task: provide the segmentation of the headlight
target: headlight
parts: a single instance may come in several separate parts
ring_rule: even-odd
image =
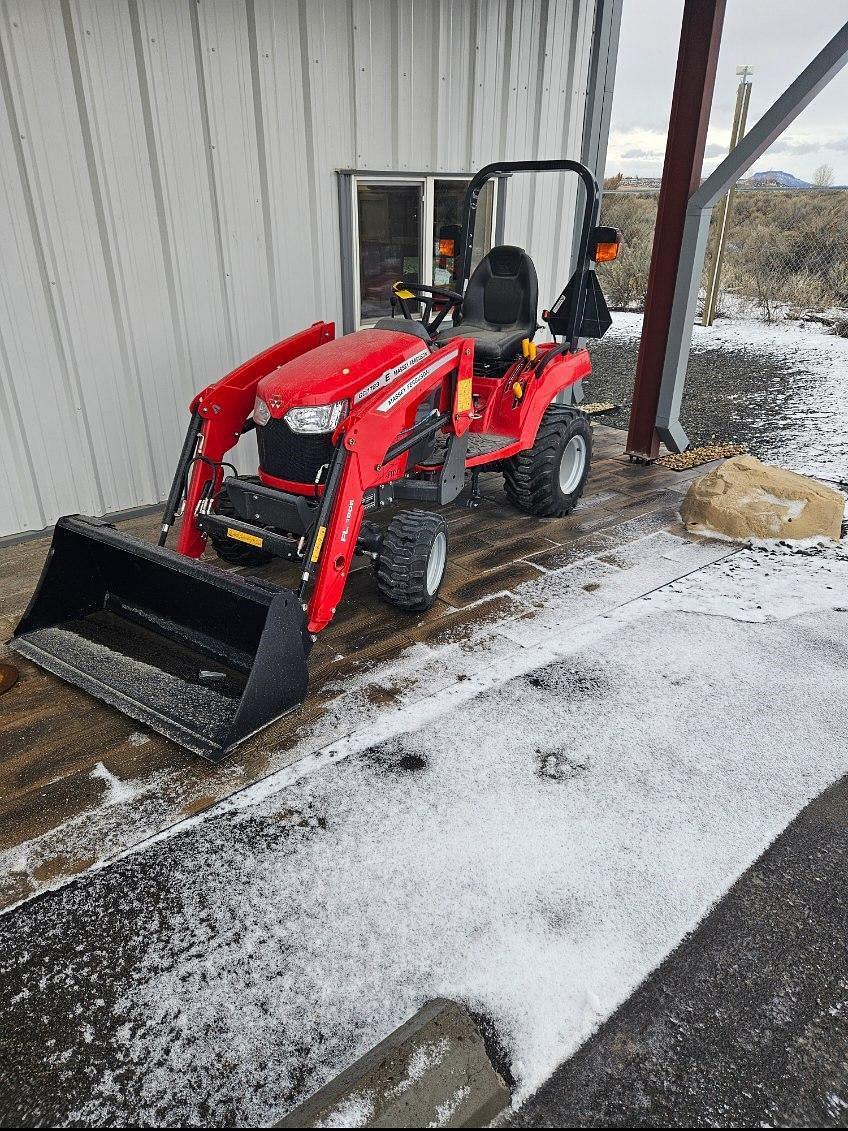
[[[320,406],[303,406],[290,409],[286,414],[284,418],[291,430],[297,433],[324,433],[333,432],[347,411],[347,400],[342,400],[332,404]]]
[[[260,426],[266,425],[271,418],[271,414],[268,407],[261,397],[257,395],[255,402],[253,413],[253,419],[256,424]]]

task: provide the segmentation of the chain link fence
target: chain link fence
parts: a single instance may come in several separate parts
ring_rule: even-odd
[[[810,318],[821,322],[841,336],[848,337],[848,190],[830,189],[781,190],[740,187],[735,191],[727,227],[717,310],[718,317],[753,317],[771,321],[781,318]],[[658,200],[658,190],[615,190],[603,192],[602,222],[622,229],[625,243],[619,260],[598,267],[598,274],[611,309],[638,310],[644,309]],[[714,255],[716,229],[715,214],[707,255],[705,276]]]

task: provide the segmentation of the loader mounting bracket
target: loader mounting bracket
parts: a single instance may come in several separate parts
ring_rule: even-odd
[[[235,477],[229,477],[224,480],[223,486],[239,516],[244,521],[299,536],[307,534],[314,524],[318,507],[317,500],[313,502],[305,496],[292,494],[276,488],[270,488],[260,483],[244,481]]]

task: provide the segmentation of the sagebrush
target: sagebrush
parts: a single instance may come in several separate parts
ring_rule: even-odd
[[[719,307],[732,295],[750,301],[768,321],[780,310],[800,313],[848,310],[848,191],[786,191],[742,189],[735,193],[725,243]],[[622,192],[606,194],[603,199],[603,222],[623,230],[625,244],[620,259],[597,269],[611,307],[641,309],[645,301],[658,199],[654,193]],[[712,232],[706,262],[711,263],[715,236]]]

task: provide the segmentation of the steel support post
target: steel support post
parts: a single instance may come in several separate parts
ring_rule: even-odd
[[[683,239],[688,199],[700,183],[726,0],[685,0],[678,58],[649,278],[642,335],[637,363],[633,398],[627,442],[627,453],[638,457],[653,458],[658,453],[659,443],[655,428],[660,389]]]
[[[847,21],[828,43],[712,173],[692,194],[686,207],[680,255],[674,269],[672,305],[667,324],[667,335],[655,421],[656,436],[674,451],[684,451],[690,444],[679,420],[696,308],[712,210],[716,203],[769,147],[772,143],[848,62],[848,25]]]

